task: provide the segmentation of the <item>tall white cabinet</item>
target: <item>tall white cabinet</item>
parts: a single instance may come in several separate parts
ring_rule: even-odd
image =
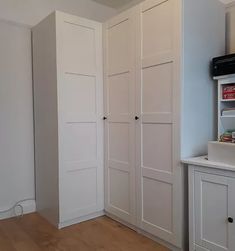
[[[136,192],[138,200],[137,223],[140,228],[176,246],[180,245],[180,235],[181,209],[182,194],[180,190],[183,184],[182,179],[182,170],[179,166],[180,153],[179,144],[180,140],[179,136],[180,90],[180,83],[179,79],[180,73],[180,45],[179,41],[180,27],[180,1],[168,0],[156,1],[146,1],[138,7],[137,38],[137,64],[136,87],[136,111],[140,119],[137,124],[136,129],[136,135],[137,141],[136,148],[136,164],[138,175],[138,184]]]
[[[58,227],[64,226],[103,214],[103,131],[103,83],[102,76],[103,72],[102,65],[102,24],[60,12],[55,12],[33,28],[33,55],[34,89],[35,127],[36,187],[36,193],[37,211]]]
[[[105,184],[106,210],[131,224],[135,224],[136,207],[135,190],[136,177],[135,174],[135,127],[136,123],[135,119],[135,29],[135,11],[131,9],[116,17],[106,24],[107,34],[105,38],[106,58],[106,65],[105,74],[106,78],[105,85],[105,129],[105,159],[106,167],[105,178],[106,182]]]
[[[184,172],[179,160],[187,154],[198,154],[196,150],[206,148],[208,139],[213,137],[214,130],[211,115],[214,111],[213,102],[214,83],[210,78],[209,66],[211,58],[224,53],[225,43],[225,12],[224,7],[219,1],[211,0],[207,1],[201,0],[146,0],[140,4],[118,15],[105,23],[104,28],[105,54],[105,197],[105,209],[108,214],[137,228],[167,245],[173,250],[184,250],[184,226],[185,222],[184,209]],[[196,138],[193,131],[190,142],[189,134],[191,123],[196,127],[195,134],[199,129],[203,136]]]

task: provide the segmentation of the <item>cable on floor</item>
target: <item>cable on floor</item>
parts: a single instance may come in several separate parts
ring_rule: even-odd
[[[36,199],[32,198],[28,198],[30,199],[24,199],[17,202],[11,207],[5,210],[0,211],[0,215],[1,214],[13,211],[14,212],[14,216],[18,217],[22,217],[24,214],[24,209],[22,205],[20,204],[27,201],[33,201]],[[17,213],[16,209],[19,208],[20,208],[20,214],[17,214]]]

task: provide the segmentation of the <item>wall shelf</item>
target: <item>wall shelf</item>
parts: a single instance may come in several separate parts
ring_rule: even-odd
[[[224,102],[235,102],[235,99],[222,99],[219,101]]]
[[[227,131],[235,129],[235,115],[221,115],[223,110],[225,109],[234,108],[235,106],[235,99],[223,99],[223,87],[226,85],[230,85],[235,83],[235,74],[231,75],[224,76],[217,78],[218,82],[218,140],[222,134]]]
[[[231,118],[235,118],[235,115],[224,115],[220,116],[222,119]]]

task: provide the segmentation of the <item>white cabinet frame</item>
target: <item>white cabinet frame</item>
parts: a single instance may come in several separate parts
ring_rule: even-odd
[[[198,182],[203,180],[207,182],[217,184],[222,186],[227,187],[227,192],[228,196],[227,199],[227,203],[228,210],[227,215],[224,219],[224,221],[227,221],[227,217],[235,218],[235,204],[234,200],[235,184],[235,174],[233,171],[225,170],[220,169],[219,166],[216,168],[205,167],[198,165],[190,164],[189,167],[188,177],[189,189],[189,250],[192,251],[220,251],[222,250],[233,251],[235,246],[234,236],[235,232],[235,226],[233,222],[233,224],[227,223],[227,233],[228,237],[227,241],[227,248],[217,244],[203,239],[200,229],[202,230],[201,221],[196,221],[196,219],[201,219],[201,205],[199,199],[202,187],[200,186]],[[216,229],[211,230],[216,232]],[[211,214],[215,214],[212,211]]]

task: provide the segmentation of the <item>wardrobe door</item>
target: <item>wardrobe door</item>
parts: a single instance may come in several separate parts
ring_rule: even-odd
[[[59,177],[60,189],[60,220],[62,225],[66,221],[94,214],[102,211],[104,206],[103,199],[103,114],[102,59],[102,25],[96,22],[58,12],[56,16],[57,18],[57,67],[58,73],[59,129],[60,173]]]
[[[137,127],[137,141],[136,160],[138,167],[138,224],[140,228],[176,246],[180,245],[181,210],[180,169],[178,166],[180,158],[179,153],[180,146],[179,141],[179,94],[180,90],[178,78],[177,60],[178,42],[178,16],[177,9],[180,1],[174,0],[149,0],[140,5],[139,14],[139,29],[138,33],[139,49],[137,72],[137,110],[140,117]]]
[[[105,46],[106,50],[105,61],[105,115],[107,118],[105,122],[105,210],[109,213],[131,224],[135,224],[135,181],[134,158],[135,134],[134,129],[135,125],[134,110],[134,100],[135,96],[134,87],[134,80],[135,46],[133,9],[116,16],[116,17],[105,24]]]

